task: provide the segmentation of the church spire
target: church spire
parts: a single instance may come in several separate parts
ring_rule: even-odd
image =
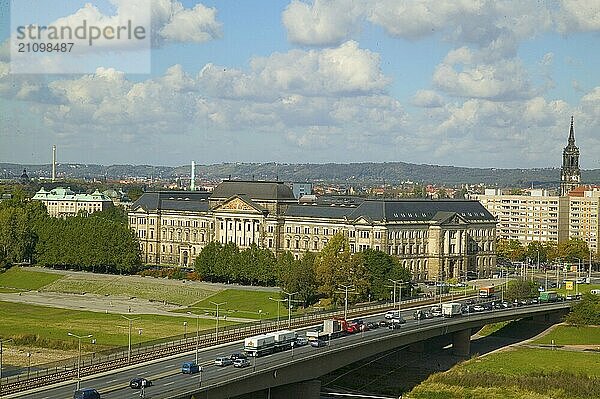
[[[571,116],[571,121],[569,137],[568,141],[568,145],[571,146],[575,146],[574,129],[574,118],[575,117]]]

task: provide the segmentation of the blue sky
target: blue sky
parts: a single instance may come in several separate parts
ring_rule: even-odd
[[[404,162],[483,167],[558,167],[572,115],[583,168],[599,168],[600,115],[600,1],[579,0],[531,1],[454,0],[206,1],[151,0],[154,45],[150,74],[132,74],[116,69],[109,58],[99,62],[91,73],[66,75],[9,73],[8,45],[10,14],[7,0],[2,0],[0,40],[4,41],[0,54],[0,162],[49,163],[52,143],[58,146],[59,161],[108,164],[125,163],[162,165],[203,164],[226,162]],[[126,17],[137,0],[69,1],[52,3],[52,8],[31,10],[33,22],[50,24],[58,18],[70,17],[75,22],[86,2],[97,7],[96,18]],[[113,54],[124,54],[122,49],[115,49]],[[35,20],[36,12],[46,21]]]

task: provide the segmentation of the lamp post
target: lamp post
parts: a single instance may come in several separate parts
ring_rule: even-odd
[[[31,360],[31,356],[32,356],[31,352],[27,352],[28,363],[27,374],[27,379],[31,378],[30,377]]]
[[[187,339],[187,321],[185,321],[183,322],[184,330],[184,339]]]
[[[76,389],[80,389],[80,374],[81,354],[81,339],[88,338],[90,338],[94,335],[90,334],[85,336],[81,336],[68,332],[67,335],[78,339],[78,352],[77,373],[77,382]]]
[[[345,296],[344,315],[344,320],[347,320],[348,297],[348,292],[350,291],[354,291],[354,285],[352,284],[348,285],[340,285],[341,288],[344,289]]]
[[[218,341],[218,334],[219,316],[219,306],[224,305],[228,302],[217,303],[211,301],[210,303],[216,306],[216,320],[215,337],[215,341]]]
[[[286,301],[286,299],[278,299],[270,297],[269,296],[269,300],[276,301],[277,303],[277,326],[279,329],[280,321],[280,303]]]
[[[291,328],[291,318],[292,308],[291,303],[292,305],[292,299],[293,295],[295,295],[299,293],[297,292],[290,293],[283,291],[282,292],[289,297],[288,298],[287,300],[288,302],[288,328]]]
[[[130,318],[126,316],[122,315],[121,315],[124,319],[128,320],[128,351],[127,362],[130,363],[131,359],[131,334],[133,320],[134,321],[139,319],[139,317],[134,318]]]
[[[3,357],[2,359],[3,353],[3,344],[6,342],[10,342],[14,340],[12,339],[3,339],[5,340],[0,339],[0,398],[2,394],[2,367]]]
[[[195,363],[198,364],[198,360],[199,342],[199,315],[195,315],[196,317],[197,322],[196,323],[196,340],[195,359]],[[191,312],[187,312],[187,314],[192,315],[192,313]]]

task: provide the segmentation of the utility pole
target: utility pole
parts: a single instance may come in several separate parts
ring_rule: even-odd
[[[14,340],[12,339],[3,339],[5,340],[0,339],[0,398],[2,395],[2,367],[3,357],[2,359],[3,353],[3,344],[6,342],[10,342]]]
[[[286,301],[286,299],[278,299],[270,297],[269,296],[269,300],[276,301],[277,303],[277,328],[279,328],[280,322],[280,303]]]
[[[132,318],[126,317],[128,316],[121,315],[124,319],[128,320],[129,325],[128,326],[128,350],[127,363],[130,363],[131,359],[131,338],[132,322],[139,319],[139,317]]]
[[[85,336],[81,336],[68,332],[67,335],[78,339],[78,352],[77,373],[77,388],[75,389],[80,389],[80,380],[81,350],[81,339],[88,338],[90,338],[94,335],[90,334]]]
[[[340,285],[340,287],[344,290],[345,296],[344,316],[344,320],[347,320],[348,299],[348,291],[353,292],[355,291],[353,283],[349,285]]]
[[[219,306],[224,305],[228,302],[216,303],[211,301],[210,303],[216,306],[216,322],[215,337],[215,341],[219,340],[218,339],[218,334],[219,316]]]
[[[297,292],[290,293],[283,291],[282,290],[283,294],[284,294],[288,296],[288,300],[287,298],[288,304],[288,328],[291,328],[291,323],[292,305],[292,299],[293,295],[295,295],[299,293]]]

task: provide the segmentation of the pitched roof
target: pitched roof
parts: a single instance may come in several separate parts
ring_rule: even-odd
[[[133,210],[141,206],[145,211],[167,210],[208,211],[208,198],[211,193],[196,191],[159,191],[157,192],[145,192],[138,200],[134,202],[131,208]]]
[[[292,189],[282,182],[268,181],[253,181],[227,180],[219,184],[213,191],[210,199],[226,199],[236,195],[245,195],[254,200],[296,200],[293,193]]]
[[[417,222],[425,222],[434,221],[440,223],[445,221],[455,214],[470,222],[479,221],[495,221],[493,215],[477,201],[461,200],[427,200],[364,200],[358,207],[337,205],[293,205],[289,206],[285,214],[286,216],[305,217],[316,217],[336,219],[347,219],[353,221],[363,218],[369,220],[380,222],[400,222],[404,221]]]

